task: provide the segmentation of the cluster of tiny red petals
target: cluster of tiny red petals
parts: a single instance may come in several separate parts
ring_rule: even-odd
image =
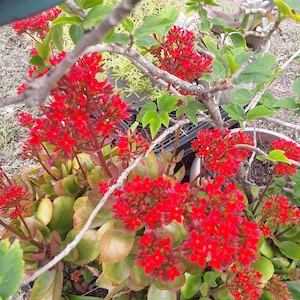
[[[292,300],[293,298],[290,293],[288,289],[287,285],[282,282],[280,277],[279,276],[274,274],[272,278],[268,281],[265,287],[265,291],[266,289],[272,296],[274,300]]]
[[[285,196],[279,195],[271,195],[268,200],[265,201],[261,209],[261,217],[260,226],[267,228],[271,229],[269,226],[274,226],[289,225],[298,224],[300,220],[300,209],[296,206],[290,206],[290,202]],[[264,223],[267,222],[268,226]]]
[[[125,162],[129,162],[132,158],[135,158],[144,153],[149,149],[149,144],[142,135],[141,133],[133,132],[130,131],[126,136],[121,136],[116,143],[116,145],[119,149],[118,156],[121,160]]]
[[[5,216],[9,216],[12,218],[16,218],[25,210],[23,202],[31,200],[31,197],[28,191],[25,191],[21,186],[11,185],[7,186],[5,185],[1,185],[0,190],[0,213],[4,215]]]
[[[114,197],[117,198],[112,210],[115,212],[115,218],[121,219],[124,227],[125,228],[132,231],[138,229],[142,226],[152,229],[161,228],[163,224],[168,224],[174,221],[181,222],[183,210],[182,204],[185,200],[188,194],[188,184],[182,184],[178,182],[172,184],[171,180],[165,179],[162,176],[152,181],[149,176],[147,177],[141,177],[137,175],[120,190],[114,192]]]
[[[159,68],[168,72],[188,82],[192,82],[201,77],[204,72],[210,72],[212,65],[212,58],[206,56],[198,53],[195,50],[195,34],[192,32],[174,25],[173,27],[165,37],[164,41],[160,42],[159,47],[150,51],[159,62]],[[156,35],[153,36],[157,39]]]
[[[186,241],[181,246],[181,250],[184,257],[193,263],[197,263],[200,267],[205,267],[207,264],[217,270],[223,270],[227,268],[234,262],[239,262],[246,266],[248,266],[257,259],[257,246],[261,233],[256,223],[251,223],[244,215],[243,211],[246,207],[242,193],[236,187],[234,183],[226,183],[223,177],[216,177],[213,181],[209,180],[193,190],[188,204],[183,212],[184,224],[187,230],[190,234]]]
[[[286,157],[289,159],[296,161],[300,161],[300,148],[297,144],[292,141],[288,141],[283,139],[278,139],[270,144],[273,149],[279,150],[283,150]],[[296,166],[292,164],[282,163],[280,162],[275,165],[275,175],[280,177],[285,175],[289,175],[292,176],[296,174]]]
[[[229,272],[230,274],[234,274],[234,277],[229,280],[226,285],[227,290],[232,294],[235,300],[252,300],[259,299],[262,293],[262,275],[257,271],[251,268],[246,268],[239,266],[233,265]]]
[[[202,159],[203,167],[207,170],[214,171],[218,175],[223,175],[227,177],[234,176],[236,175],[239,167],[239,164],[247,158],[250,152],[250,150],[243,148],[237,148],[236,144],[244,144],[253,145],[252,138],[243,132],[232,133],[226,129],[207,129],[199,131],[196,140],[192,141],[192,148],[196,153],[196,155]]]
[[[159,278],[164,283],[172,281],[181,274],[178,268],[179,262],[171,246],[171,239],[167,237],[161,237],[153,231],[146,231],[143,236],[138,243],[138,253],[136,256],[136,263],[143,268],[145,272],[150,278],[157,279]]]
[[[36,34],[43,40],[49,31],[50,27],[50,22],[54,20],[61,12],[61,10],[57,8],[52,8],[48,10],[28,18],[15,22],[11,24],[12,27],[18,35],[20,35],[24,33],[26,33],[32,36]]]
[[[102,56],[96,53],[82,56],[72,67],[69,73],[64,76],[56,85],[53,89],[51,93],[53,100],[49,105],[41,107],[45,117],[34,119],[24,115],[20,117],[20,123],[30,130],[30,137],[25,146],[25,151],[30,152],[30,146],[35,149],[44,143],[50,144],[55,146],[53,151],[62,155],[70,156],[73,151],[79,151],[91,148],[91,141],[97,139],[102,141],[102,147],[109,142],[114,136],[118,136],[120,131],[119,126],[122,121],[129,118],[129,108],[125,102],[120,98],[120,95],[113,92],[113,87],[107,80],[99,81],[96,78],[97,73],[103,72],[103,61]],[[48,60],[52,67],[58,63],[65,57],[65,53],[61,53]]]

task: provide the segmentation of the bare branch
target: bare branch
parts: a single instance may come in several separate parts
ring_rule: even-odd
[[[143,158],[148,156],[153,149],[159,144],[165,140],[167,136],[175,131],[180,127],[185,124],[190,123],[189,119],[183,121],[179,121],[174,125],[165,130],[155,141],[154,140],[145,154],[138,157],[129,167],[124,170],[118,179],[115,184],[112,185],[102,198],[90,215],[87,221],[83,227],[72,242],[67,245],[65,249],[44,266],[39,269],[30,276],[23,280],[21,286],[24,286],[33,281],[39,276],[48,270],[52,268],[60,261],[72,251],[78,244],[84,235],[88,230],[92,224],[93,220],[104,205],[108,199],[111,194],[117,189],[123,186],[124,181],[126,180],[129,174]]]
[[[42,77],[33,79],[29,84],[23,95],[16,96],[18,99],[13,99],[15,103],[24,101],[27,107],[31,107],[36,106],[46,100],[54,84],[60,80],[64,76],[83,53],[86,48],[103,40],[108,32],[112,29],[133,10],[134,6],[141,0],[123,0],[112,12],[109,16],[104,19],[101,24],[83,35],[72,51],[68,53],[66,57],[55,67]],[[4,106],[3,103],[9,103],[5,100],[0,98],[0,105]]]
[[[69,10],[71,12],[78,15],[79,16],[84,19],[86,16],[86,12],[83,10],[79,9],[76,5],[73,0],[66,0],[64,3]]]
[[[292,124],[288,122],[282,121],[282,120],[270,117],[265,117],[261,119],[276,123],[277,124],[282,125],[282,126],[294,129],[298,131],[300,131],[300,125],[294,124]]]

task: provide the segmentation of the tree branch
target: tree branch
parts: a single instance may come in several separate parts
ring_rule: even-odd
[[[117,25],[132,11],[134,7],[140,0],[123,0],[112,12],[109,16],[104,19],[101,24],[83,35],[83,36],[76,45],[59,64],[42,77],[33,79],[29,84],[28,87],[23,94],[12,98],[5,99],[0,99],[0,107],[14,103],[25,102],[26,106],[31,107],[38,105],[46,100],[54,84],[60,80],[64,76],[83,53],[86,48],[103,40],[108,32]]]

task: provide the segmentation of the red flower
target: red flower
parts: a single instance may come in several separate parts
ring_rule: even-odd
[[[207,170],[213,171],[218,175],[222,175],[228,177],[235,176],[238,170],[239,164],[246,159],[250,151],[247,149],[239,149],[235,146],[238,144],[246,144],[253,145],[252,139],[243,132],[233,133],[226,129],[222,130],[218,129],[208,129],[199,131],[196,140],[192,141],[192,149],[197,153],[195,154],[203,159],[203,167]]]
[[[282,139],[278,139],[272,143],[271,146],[273,149],[282,150],[285,152],[286,157],[293,160],[298,161],[300,160],[300,148],[296,143]],[[291,164],[291,165],[284,163],[277,163],[275,166],[275,175],[280,176],[288,175],[292,176],[296,174],[296,168],[295,166]]]
[[[26,19],[12,23],[11,25],[18,35],[21,35],[22,33],[26,33],[30,35],[34,35],[36,33],[42,39],[44,39],[48,32],[50,28],[49,26],[51,21],[53,21],[61,12],[61,10],[57,8],[51,8],[51,9]]]
[[[264,222],[267,221],[270,226],[276,226],[297,224],[300,220],[300,211],[298,207],[294,206],[290,207],[290,202],[285,196],[279,195],[271,195],[268,200],[264,202],[264,204],[261,209],[261,214],[262,218],[261,219],[260,226],[264,225]]]
[[[279,276],[274,274],[272,278],[268,281],[266,285],[265,290],[269,291],[274,300],[290,300],[293,298],[292,297],[288,289],[287,285],[282,282],[280,277]]]
[[[136,261],[138,265],[144,268],[146,274],[150,277],[154,279],[160,279],[163,283],[172,281],[181,274],[178,268],[179,260],[177,259],[173,250],[171,247],[171,242],[170,238],[162,238],[153,231],[147,231],[139,241],[138,246],[139,251],[136,257]]]
[[[231,274],[236,273],[235,277],[229,280],[226,285],[227,290],[233,295],[235,300],[252,300],[259,299],[261,295],[262,291],[262,276],[259,272],[255,270],[250,268],[238,267],[234,264],[229,272]]]
[[[195,37],[194,33],[185,29],[173,25],[173,27],[166,36],[164,40],[160,43],[159,47],[150,51],[158,60],[160,68],[188,82],[192,82],[201,77],[204,72],[211,72],[212,58],[200,54],[195,51]],[[153,38],[157,39],[156,34]]]

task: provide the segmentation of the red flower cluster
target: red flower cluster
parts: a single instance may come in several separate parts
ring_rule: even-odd
[[[192,82],[201,77],[204,72],[210,72],[212,65],[212,58],[200,54],[195,51],[195,34],[192,32],[174,25],[173,27],[165,37],[165,39],[160,43],[159,47],[150,51],[159,62],[159,68],[168,72],[188,82]],[[155,39],[158,40],[157,36],[153,35]]]
[[[9,216],[13,218],[16,218],[25,210],[26,206],[23,201],[29,201],[31,200],[31,196],[28,191],[26,191],[20,186],[13,185],[7,186],[3,184],[1,185],[0,186],[0,214],[6,217]]]
[[[199,131],[196,140],[192,141],[192,148],[196,153],[202,159],[205,170],[214,171],[218,175],[222,175],[228,177],[237,175],[238,168],[240,163],[245,160],[250,152],[248,149],[241,149],[236,147],[237,144],[243,144],[254,145],[251,137],[242,132],[232,133],[226,129],[207,129]]]
[[[177,276],[181,275],[178,267],[180,264],[179,260],[177,259],[171,246],[171,239],[159,237],[154,231],[147,231],[139,241],[138,246],[139,251],[136,257],[137,264],[145,269],[145,273],[154,279],[160,278],[164,284],[166,281],[173,281]]]
[[[121,160],[129,164],[130,160],[130,159],[138,157],[141,154],[145,153],[145,151],[147,151],[149,147],[149,143],[145,140],[141,133],[133,132],[129,131],[126,136],[121,136],[116,144],[116,145],[119,149],[118,155]]]
[[[271,226],[275,226],[288,225],[297,224],[300,220],[300,211],[298,207],[294,206],[290,207],[290,202],[285,196],[279,195],[271,195],[267,201],[265,201],[261,209],[261,218],[260,225],[264,230],[268,229],[270,233]],[[267,222],[268,226],[265,225],[265,222]]]
[[[282,282],[280,277],[277,275],[273,275],[273,276],[267,283],[265,289],[266,290],[270,293],[274,300],[289,300],[293,299],[289,291],[287,285]]]
[[[53,151],[62,155],[69,155],[74,151],[78,152],[91,150],[97,151],[109,142],[115,136],[119,134],[119,125],[125,119],[129,118],[128,107],[126,103],[122,101],[119,94],[114,94],[112,85],[106,80],[101,82],[96,79],[96,74],[103,71],[103,61],[101,55],[95,53],[81,57],[73,66],[69,73],[64,76],[56,85],[51,93],[53,100],[48,106],[41,106],[45,117],[35,119],[28,115],[21,114],[19,120],[22,126],[29,128],[30,132],[30,138],[25,144],[25,152],[28,156],[32,156],[32,150],[35,150],[47,144],[54,145]],[[62,60],[66,54],[62,53],[50,59],[50,65],[54,66]]]
[[[159,177],[155,180],[152,180],[148,177],[141,178],[140,176],[136,176],[132,181],[127,183],[122,190],[115,191],[116,202],[113,208],[115,214],[115,218],[121,219],[126,229],[132,230],[136,230],[143,226],[150,229],[161,228],[163,224],[168,224],[174,221],[181,222],[183,210],[182,205],[183,201],[185,201],[188,194],[188,184],[182,184],[177,182],[173,185],[170,180]]]
[[[49,28],[50,22],[54,20],[61,12],[61,10],[57,8],[52,8],[48,10],[36,15],[26,19],[15,22],[11,24],[12,28],[16,31],[17,35],[21,35],[22,33],[26,33],[32,36],[33,36],[36,32],[39,37],[39,38],[43,40],[49,31]]]
[[[271,144],[272,149],[283,150],[285,153],[286,157],[292,160],[299,161],[300,161],[300,148],[296,143],[282,139],[278,139]],[[285,175],[289,175],[292,176],[296,174],[296,166],[292,164],[281,163],[277,163],[275,166],[275,175],[279,176],[280,177]]]
[[[230,268],[230,274],[235,274],[235,276],[227,282],[226,287],[229,292],[233,295],[235,300],[250,300],[257,299],[261,296],[262,290],[262,276],[259,272],[255,270],[250,268],[246,268],[234,265]]]
[[[257,259],[257,244],[261,234],[256,223],[251,223],[244,215],[243,211],[246,207],[243,194],[237,189],[234,183],[224,183],[224,177],[216,177],[213,182],[209,180],[191,192],[192,194],[183,213],[184,219],[184,225],[190,234],[187,240],[182,244],[181,249],[184,257],[194,263],[198,264],[202,267],[208,265],[218,270],[226,269],[234,262],[239,262],[246,266]]]

